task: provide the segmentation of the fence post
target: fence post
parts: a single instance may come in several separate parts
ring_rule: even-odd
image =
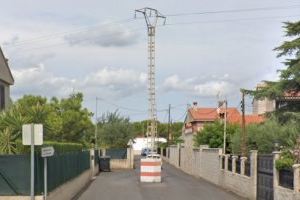
[[[245,163],[248,158],[246,157],[241,157],[241,161],[240,159],[241,165],[241,175],[245,175]]]
[[[300,164],[295,164],[293,165],[294,177],[294,192],[299,195],[300,191]]]
[[[94,176],[95,167],[94,162],[95,164],[95,150],[94,149],[90,149],[90,167],[92,174],[91,176]]]
[[[224,154],[223,154],[219,156],[220,160],[219,158],[219,166],[220,170],[222,170],[223,160]],[[224,169],[225,167],[225,162],[224,164]]]
[[[131,170],[133,167],[134,160],[134,156],[133,149],[131,148],[127,148],[127,159],[128,165],[127,165]]]
[[[282,153],[278,151],[274,151],[273,154],[273,182],[274,190],[279,184],[279,172],[276,168],[276,159],[277,161],[280,157],[280,153]]]
[[[225,163],[224,170],[227,171],[228,169],[228,159],[230,155],[228,154],[223,155],[225,156]]]
[[[257,196],[257,161],[258,151],[256,150],[250,150],[250,176],[252,177],[253,183],[253,198],[256,198]]]
[[[238,156],[232,156],[232,172],[235,173],[236,173],[236,159],[238,159]]]

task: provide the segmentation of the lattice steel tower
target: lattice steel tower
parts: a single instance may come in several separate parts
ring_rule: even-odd
[[[166,17],[164,16],[158,11],[155,9],[146,7],[141,9],[135,10],[135,15],[136,17],[136,13],[142,13],[145,19],[147,27],[148,37],[148,57],[149,61],[148,70],[148,94],[149,112],[149,116],[147,128],[147,134],[148,136],[150,132],[151,138],[151,147],[153,151],[155,143],[155,138],[157,135],[157,110],[156,105],[155,84],[155,32],[157,23],[159,18],[163,19],[165,25]]]

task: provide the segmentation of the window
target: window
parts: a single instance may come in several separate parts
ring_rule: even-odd
[[[4,85],[0,85],[0,110],[4,109],[5,107],[5,90]]]

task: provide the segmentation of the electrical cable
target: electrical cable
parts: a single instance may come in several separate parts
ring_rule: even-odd
[[[300,6],[300,5],[291,5],[287,6],[282,6],[264,7],[253,8],[237,9],[212,11],[195,12],[179,13],[171,14],[167,14],[164,16],[169,17],[185,16],[192,15],[198,15],[215,14],[232,13],[249,12],[260,11],[277,10],[288,9],[292,9],[299,8]]]

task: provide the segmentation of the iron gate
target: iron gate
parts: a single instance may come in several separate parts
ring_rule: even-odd
[[[257,200],[273,200],[274,198],[273,185],[273,155],[271,154],[265,154],[263,155],[258,155],[257,172]]]

